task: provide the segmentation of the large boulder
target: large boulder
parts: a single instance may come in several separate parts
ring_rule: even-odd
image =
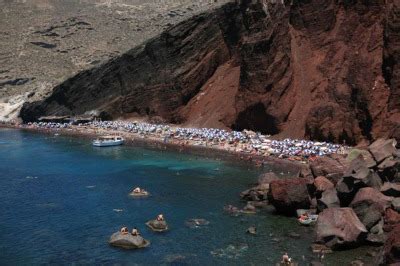
[[[360,149],[351,149],[346,158],[348,162],[350,162],[359,157],[360,157],[365,161],[368,168],[372,168],[376,166],[377,164],[372,155],[368,150]]]
[[[370,187],[366,187],[359,190],[355,196],[353,200],[349,206],[354,210],[360,220],[365,226],[369,230],[380,221],[385,211],[391,204],[392,198],[384,195],[380,192]]]
[[[368,231],[351,208],[328,208],[319,214],[316,227],[317,241],[324,244],[329,247],[333,249],[337,249],[349,247],[356,246],[362,243],[365,239],[367,235]]]
[[[275,207],[277,212],[283,214],[287,215],[292,216],[296,215],[296,209],[309,209],[310,205],[310,197],[308,193],[307,185],[309,184],[309,180],[305,178],[293,178],[291,179],[279,180],[275,180],[270,183],[270,188],[268,194],[268,199],[271,204]]]
[[[378,172],[382,179],[388,181],[400,182],[399,178],[400,166],[400,159],[398,158],[389,157],[385,159],[378,165]]]
[[[364,159],[360,158],[362,157],[357,157],[356,159],[352,160],[349,166],[346,170],[343,176],[344,177],[352,178],[355,182],[360,182],[365,186],[373,187],[379,189],[382,184],[382,182],[378,175],[372,170],[368,168],[367,164]]]
[[[386,265],[391,264],[399,263],[400,261],[400,224],[397,224],[393,229],[388,235],[386,242],[383,249],[384,255],[384,262]]]
[[[150,245],[150,242],[139,235],[135,236],[131,234],[123,234],[120,232],[116,232],[110,237],[109,244],[113,246],[119,247],[127,249],[135,249],[142,248],[146,247]]]
[[[335,187],[333,183],[330,180],[323,176],[319,176],[315,178],[314,183],[315,188],[317,193],[321,193],[329,189],[331,189]]]
[[[375,160],[379,163],[383,161],[385,159],[392,156],[396,153],[396,145],[397,143],[395,139],[378,139],[369,146],[369,150],[373,156]]]
[[[240,197],[244,200],[249,201],[262,201],[267,199],[267,194],[269,190],[269,185],[268,183],[264,183],[244,191],[240,193]]]
[[[258,179],[258,183],[259,185],[264,184],[268,184],[272,182],[273,180],[277,180],[281,179],[276,174],[272,172],[268,172],[268,173],[261,174]]]
[[[395,183],[385,182],[381,188],[380,190],[384,195],[389,196],[396,197],[400,197],[400,184]]]
[[[345,170],[349,164],[344,157],[337,155],[332,155],[330,156],[323,156],[319,157],[315,160],[310,163],[310,167],[314,177],[324,176],[328,179],[333,183],[336,184],[341,177],[342,177]]]
[[[320,212],[327,208],[340,207],[340,203],[339,199],[337,195],[337,191],[333,188],[332,188],[325,190],[322,194],[321,199],[320,197],[317,201],[317,208],[319,212]]]

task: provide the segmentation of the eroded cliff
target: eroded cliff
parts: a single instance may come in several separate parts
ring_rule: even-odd
[[[194,126],[222,127],[237,129],[251,129],[274,135],[323,140],[353,144],[383,136],[400,138],[400,86],[399,49],[400,5],[393,1],[376,0],[372,1],[325,0],[321,1],[271,1],[245,1],[225,5],[219,9],[196,16],[173,27],[146,43],[102,65],[83,72],[55,87],[51,96],[42,101],[24,105],[20,115],[24,121],[32,121],[43,115],[75,115],[97,110],[112,118],[139,116],[158,116],[170,122]]]

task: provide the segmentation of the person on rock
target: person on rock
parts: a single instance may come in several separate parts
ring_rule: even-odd
[[[286,251],[282,257],[282,263],[286,264],[284,265],[289,265],[291,262],[291,258],[289,257],[287,252]]]
[[[156,219],[158,221],[164,221],[164,217],[163,214],[159,214]]]
[[[140,234],[137,228],[135,226],[132,230],[131,234],[134,236],[139,236]]]
[[[120,231],[121,233],[121,234],[125,235],[129,233],[129,231],[127,227],[122,227]]]

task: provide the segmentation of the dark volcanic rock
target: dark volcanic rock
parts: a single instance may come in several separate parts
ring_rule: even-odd
[[[400,197],[400,184],[393,183],[387,182],[385,182],[380,191],[385,195],[395,197]]]
[[[268,198],[270,203],[275,207],[277,212],[287,215],[296,215],[296,209],[309,209],[310,205],[310,199],[307,188],[308,180],[304,178],[291,178],[293,179],[277,180],[270,182],[270,188],[268,194]]]
[[[392,198],[384,195],[380,192],[370,187],[366,187],[359,190],[355,196],[355,197],[349,206],[354,210],[360,220],[365,226],[369,230],[380,221],[385,211],[391,204]]]
[[[102,65],[80,73],[56,87],[51,95],[43,101],[25,104],[21,111],[23,121],[30,121],[46,115],[62,115],[81,114],[94,109],[107,112],[114,118],[138,114],[144,116],[161,116],[169,122],[184,122],[198,126],[215,126],[209,121],[218,121],[217,126],[238,129],[246,128],[270,134],[342,142],[352,144],[381,137],[400,137],[399,70],[398,60],[400,48],[398,13],[400,8],[391,1],[338,1],[328,0],[323,2],[313,1],[294,1],[290,4],[279,1],[240,1],[240,4],[231,3],[215,11],[197,16],[169,29],[156,38]],[[331,181],[336,182],[339,177],[333,176]],[[195,102],[205,108],[197,108]],[[207,93],[214,93],[208,98]]]
[[[354,212],[351,208],[329,208],[320,213],[317,222],[316,228],[317,234],[317,241],[320,242],[333,249],[337,249],[345,247],[358,245],[364,241],[367,235],[367,231],[364,225],[360,221]]]

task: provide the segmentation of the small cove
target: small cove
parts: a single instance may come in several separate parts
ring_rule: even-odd
[[[7,264],[131,264],[148,265],[171,264],[212,265],[274,265],[285,250],[303,266],[315,258],[309,247],[313,238],[313,228],[299,226],[295,219],[274,215],[265,209],[256,215],[230,216],[222,212],[223,205],[230,204],[243,207],[238,194],[255,182],[261,170],[230,161],[216,160],[177,152],[153,150],[141,147],[127,147],[95,148],[85,139],[37,134],[11,129],[0,129],[0,218],[0,264]],[[128,251],[112,248],[107,243],[109,236],[123,225],[130,227],[136,226],[145,238],[151,241],[151,247],[142,250]],[[164,234],[156,234],[146,229],[145,222],[159,213],[164,213],[171,230]],[[333,265],[342,264],[365,254],[365,248],[327,255],[327,264]],[[145,199],[133,199],[127,195],[133,186],[140,186],[150,191],[152,196]],[[209,221],[209,225],[198,228],[190,228],[185,225],[185,221],[192,218],[203,218]],[[259,233],[254,237],[245,233],[247,228],[254,225]]]

